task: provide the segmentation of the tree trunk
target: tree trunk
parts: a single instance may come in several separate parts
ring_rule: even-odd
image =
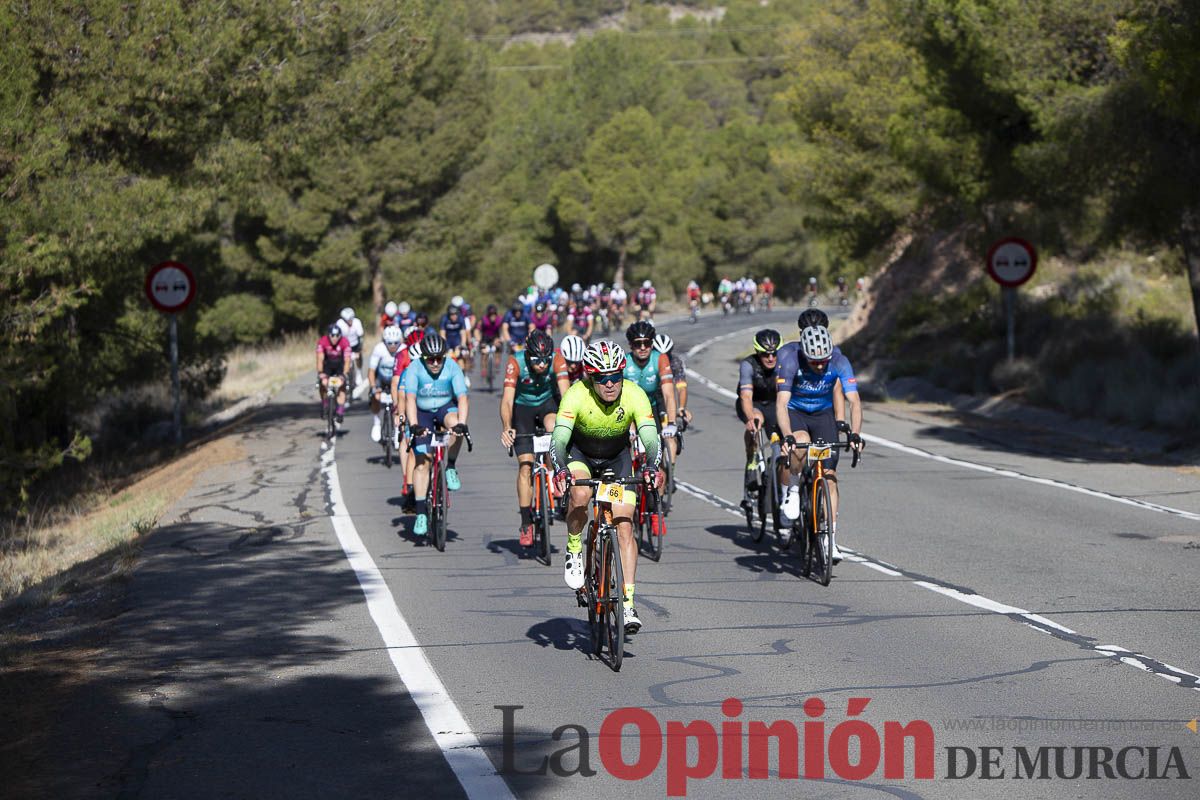
[[[1193,206],[1183,212],[1180,229],[1181,235],[1181,242],[1189,281],[1194,317],[1198,332],[1200,336],[1200,206]]]
[[[624,288],[625,278],[625,271],[627,251],[626,245],[622,243],[619,248],[619,254],[617,267],[612,282],[614,286],[620,285]]]
[[[375,317],[381,314],[386,301],[386,293],[378,251],[370,251],[367,255],[369,278]]]

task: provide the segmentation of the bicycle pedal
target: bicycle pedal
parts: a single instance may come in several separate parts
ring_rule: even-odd
[[[588,604],[585,594],[582,590],[576,590],[576,598],[578,605],[582,608],[586,608]]]

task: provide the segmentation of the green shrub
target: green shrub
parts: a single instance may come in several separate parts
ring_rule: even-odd
[[[203,311],[197,324],[197,332],[203,339],[242,344],[254,344],[263,341],[273,329],[273,313],[270,305],[255,295],[242,293],[228,295],[220,299],[211,307]]]

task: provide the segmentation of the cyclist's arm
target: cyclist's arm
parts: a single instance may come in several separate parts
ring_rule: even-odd
[[[740,362],[738,386],[738,400],[742,412],[748,421],[752,419],[753,395],[753,367],[747,358]]]
[[[509,356],[505,369],[505,376],[501,401],[499,410],[503,432],[512,429],[512,415],[516,392],[516,387],[519,376],[519,365],[515,358]]]
[[[324,349],[318,344],[316,351],[316,369],[319,374],[324,374]]]
[[[501,326],[500,339],[504,342],[510,342],[511,340],[508,323],[504,322]]]
[[[674,379],[668,354],[660,354],[658,369],[664,402],[664,409],[667,415],[668,422],[673,422],[675,418],[677,407],[674,386]]]
[[[569,462],[567,449],[571,439],[575,422],[576,414],[574,407],[573,396],[566,394],[558,410],[552,435],[551,457],[556,470],[566,469]]]
[[[845,413],[846,401],[846,397],[840,379],[835,382],[832,392],[833,410],[835,420],[841,421],[846,419]]]
[[[405,394],[405,414],[411,424],[415,424],[418,419],[418,415],[417,396],[419,389],[418,381],[415,369],[415,362],[404,374],[403,387]]]
[[[451,387],[452,393],[456,396],[458,412],[457,413],[459,424],[467,425],[469,413],[469,401],[465,373],[455,364],[455,372],[451,380]],[[448,360],[447,364],[454,363]]]
[[[631,409],[633,418],[637,426],[636,431],[646,453],[646,463],[656,468],[661,464],[661,440],[649,399],[645,392],[641,392],[641,397],[635,400]]]
[[[401,401],[405,394],[403,386],[401,382],[401,373],[397,371],[393,373],[390,385],[390,392],[393,402],[393,409],[401,416],[405,416],[405,408],[401,405]]]
[[[790,389],[786,389],[780,388],[776,397],[776,417],[782,439],[794,434],[791,429],[790,418],[788,412],[788,404],[792,394]]]
[[[555,373],[556,383],[560,399],[564,396],[570,387],[569,368],[565,359],[560,352],[556,352],[554,357],[553,368]]]

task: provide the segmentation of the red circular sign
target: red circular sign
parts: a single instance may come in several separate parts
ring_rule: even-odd
[[[148,272],[145,282],[145,293],[152,305],[162,312],[173,313],[181,311],[193,301],[196,293],[196,280],[190,269],[184,264],[174,261],[165,261],[156,265]]]
[[[1031,279],[1037,267],[1037,251],[1028,241],[1015,237],[1006,237],[995,242],[989,249],[987,256],[987,271],[994,281],[1005,287],[1017,287]]]

